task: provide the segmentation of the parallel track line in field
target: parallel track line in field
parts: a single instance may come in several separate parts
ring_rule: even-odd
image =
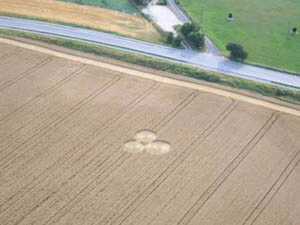
[[[35,129],[39,129],[39,130],[43,129],[42,126],[49,126],[49,119],[55,116],[56,116],[55,120],[59,119],[58,118],[69,110],[69,108],[71,108],[74,106],[68,106],[62,105],[59,111],[60,113],[61,114],[54,113],[49,116],[45,117],[39,124],[31,128],[30,131],[34,130]],[[45,95],[41,96],[34,102],[33,102],[25,107],[28,107],[34,103],[35,103],[43,98],[40,97],[45,97],[55,92],[59,87],[63,87],[63,85],[67,84],[67,83],[72,81],[75,77],[80,75],[84,72],[85,68],[82,68],[82,71],[77,72],[72,78],[66,80],[58,87],[48,93],[45,93]],[[24,124],[12,132],[8,134],[7,134],[0,139],[0,142],[11,136],[15,133],[23,129],[27,125],[31,123],[31,119]],[[43,107],[45,112],[49,111],[47,110],[54,107],[53,106],[53,105],[49,104]],[[13,119],[15,120],[16,115],[17,114],[13,115]],[[12,119],[11,117],[8,119]],[[77,103],[73,104],[76,105],[76,104]],[[17,111],[20,112],[20,111],[21,110]]]
[[[257,132],[254,136],[240,152],[229,164],[223,171],[208,188],[204,192],[187,211],[183,217],[179,220],[178,225],[187,225],[205,204],[210,198],[232,173],[242,162],[249,154],[252,150],[260,141],[269,130],[273,126],[280,116],[278,112],[274,112],[261,128]]]
[[[292,158],[288,164],[284,169],[280,175],[273,184],[264,196],[252,211],[246,219],[243,224],[244,225],[253,225],[257,219],[268,205],[283,185],[299,163],[300,161],[300,151],[297,151]]]
[[[23,142],[15,148],[13,152],[20,148],[35,137],[40,137],[44,135],[58,125],[68,118],[82,107],[102,93],[109,88],[116,82],[120,80],[122,78],[118,77],[108,84],[102,87],[95,91],[86,98],[74,106],[72,108],[67,114],[60,119],[56,121],[53,121],[53,123],[49,125],[49,127],[41,132],[42,133],[37,133],[32,136],[28,139]],[[8,159],[7,159],[11,153],[8,154],[0,159],[0,162],[6,160],[6,164],[1,164],[0,169],[4,169],[6,166],[10,164],[10,161],[17,157],[21,156],[20,152],[17,152],[14,158],[14,156],[13,156]]]
[[[105,180],[110,174],[121,166],[125,161],[132,156],[127,153],[121,153],[117,158],[117,159],[110,163],[109,159],[113,158],[118,153],[121,147],[120,147],[111,154],[111,151],[105,159],[100,159],[100,161],[96,162],[97,164],[96,168],[101,170],[99,171],[93,171],[93,173],[98,174],[95,178],[86,185],[76,196],[54,215],[44,224],[53,224],[53,220],[57,222],[66,214],[80,201],[87,195],[96,188],[98,183],[99,184]],[[166,125],[165,121],[170,121],[170,118],[173,118],[187,106],[197,95],[194,91],[187,97],[170,112],[172,113],[168,113],[165,118],[157,122],[154,126],[150,127],[152,129],[159,126],[161,129],[161,125]],[[96,147],[102,140],[101,140],[93,146],[91,148],[89,151]],[[87,164],[87,165],[91,165],[91,161]],[[101,181],[98,179],[102,177]],[[93,162],[96,158],[92,160]]]
[[[91,136],[87,135],[87,138],[83,138],[80,143],[71,149],[62,156],[54,163],[50,166],[38,176],[31,182],[29,183],[13,196],[12,196],[5,202],[0,206],[1,212],[5,212],[8,208],[4,209],[2,208],[3,206],[9,204],[7,203],[13,199],[14,199],[14,201],[11,205],[14,203],[26,194],[25,190],[28,192],[47,178],[47,177],[61,166],[69,162],[77,153],[81,154],[79,158],[83,157],[88,152],[81,153],[78,148],[81,143],[83,148],[84,147],[88,144],[90,139],[95,136]],[[98,130],[97,136],[104,132],[112,125],[123,117],[128,110],[148,96],[160,86],[157,82],[153,82],[155,83],[146,91],[141,95],[139,96],[130,103],[121,111],[117,114],[111,120],[107,120]],[[102,138],[100,141],[104,140]],[[98,141],[97,144],[99,143]],[[88,149],[91,150],[93,149]],[[21,196],[16,196],[19,195]]]
[[[79,75],[86,67],[85,65],[81,65],[80,67],[71,73],[55,84],[51,86],[39,94],[28,101],[24,103],[24,104],[12,111],[8,114],[4,116],[0,119],[0,126],[1,126],[6,123],[7,120],[9,119],[18,112],[31,105],[35,103],[36,103],[37,100],[47,95],[52,92],[65,83],[70,80],[75,76]]]
[[[12,85],[23,78],[31,74],[35,71],[41,68],[47,64],[51,61],[53,60],[53,56],[49,56],[39,62],[34,66],[26,70],[15,77],[15,78],[8,81],[0,85],[0,91],[1,91],[6,88]]]
[[[46,90],[42,93],[36,96],[32,99],[14,111],[7,115],[6,120],[3,120],[1,124],[0,122],[0,126],[3,126],[9,120],[17,113],[25,109],[23,108],[29,107],[33,105],[43,97],[44,97],[53,92],[60,87],[71,80],[75,77],[81,74],[86,68],[86,66],[84,65],[83,65],[76,70],[57,83]],[[15,148],[18,146],[18,143],[13,143],[16,145],[14,146],[5,146],[1,148],[0,149],[2,154],[5,152]],[[16,130],[8,135],[6,135],[2,138],[0,140],[4,140],[10,136],[13,135],[21,129],[24,127],[22,126]],[[38,127],[37,125],[35,128]],[[30,129],[33,130],[33,129],[34,128]]]
[[[174,117],[193,101],[199,94],[196,90],[195,92],[191,93],[191,94],[186,100],[182,102],[174,109],[170,112],[169,116],[165,118],[165,119],[161,121],[151,128],[151,129],[155,130],[159,130],[161,129],[173,119],[174,119]]]
[[[139,102],[149,95],[154,91],[160,86],[157,82],[153,82],[155,83],[146,91],[141,95],[136,98],[125,107],[124,110],[120,111],[112,120],[108,120],[106,124],[100,128],[102,134],[107,128],[108,128],[116,121],[124,115],[129,109],[133,107]],[[45,198],[25,215],[18,220],[17,224],[24,220],[25,218],[38,208],[51,197],[47,196]],[[84,140],[80,143],[81,145],[84,141],[84,147],[89,142],[88,137],[95,137],[92,135],[88,135],[87,139],[82,139]],[[68,161],[64,160],[64,157],[60,157],[63,161],[61,165],[65,164]],[[77,149],[76,153],[80,152],[77,145],[73,149]],[[62,186],[61,184],[55,192],[55,193],[59,191],[63,185]],[[86,154],[88,152],[84,152],[79,158],[80,158]],[[76,154],[72,154],[68,159],[69,160]],[[76,176],[72,174],[72,176],[69,180]],[[40,183],[47,178],[45,176],[43,180],[38,183]],[[89,164],[88,162],[85,166],[86,166],[90,165]],[[56,169],[60,167],[57,167],[53,169]],[[76,173],[78,173],[82,170],[78,170],[80,171]],[[71,150],[71,151],[68,152],[74,152]],[[32,190],[34,187],[33,185]],[[93,149],[88,149],[91,150]]]
[[[122,224],[138,207],[144,201],[167,179],[190,154],[194,151],[196,146],[203,142],[213,131],[217,129],[222,122],[235,110],[238,104],[236,101],[232,100],[231,104],[213,121],[209,124],[207,128],[200,134],[198,136],[191,144],[187,146],[183,152],[171,162],[167,168],[162,172],[160,174],[156,179],[127,206],[125,210],[116,215],[111,222],[113,224]]]

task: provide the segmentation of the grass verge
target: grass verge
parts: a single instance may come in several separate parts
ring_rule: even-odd
[[[0,34],[11,36],[21,37],[44,42],[50,44],[65,47],[71,49],[106,57],[119,60],[125,62],[142,66],[154,69],[182,75],[198,79],[225,85],[235,88],[248,90],[253,92],[283,100],[289,102],[300,104],[300,91],[295,91],[279,87],[246,80],[230,76],[226,76],[218,73],[205,71],[189,66],[174,63],[145,56],[141,56],[136,54],[130,53],[123,51],[76,41],[50,37],[29,33],[11,30],[0,29]]]
[[[223,53],[227,54],[225,47],[227,43],[232,42],[242,44],[249,54],[248,62],[252,64],[264,65],[272,68],[276,68],[286,71],[300,73],[300,62],[299,57],[300,47],[299,43],[300,35],[292,35],[290,30],[294,27],[299,27],[300,16],[299,11],[300,4],[299,0],[263,0],[249,1],[225,0],[221,1],[217,0],[179,0],[181,7],[192,17],[195,22],[200,23],[203,27],[204,32],[208,35]],[[230,11],[233,14],[234,20],[229,22],[225,19]]]

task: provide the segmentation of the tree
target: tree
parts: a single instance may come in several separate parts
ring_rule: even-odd
[[[244,50],[242,45],[233,43],[229,43],[226,45],[226,49],[231,52],[230,54],[230,58],[234,60],[241,61],[245,60],[248,56],[248,53]]]
[[[167,43],[171,44],[173,42],[174,36],[173,32],[168,32],[167,39]]]
[[[199,31],[200,29],[200,28],[197,24],[193,23],[186,23],[184,24],[183,24],[180,30],[180,32],[181,32],[183,36],[187,37],[189,33]]]
[[[204,34],[203,34],[198,31],[199,32],[192,31],[194,32],[189,33],[187,37],[188,42],[190,43],[197,48],[202,47],[203,47],[204,43]]]
[[[167,5],[167,1],[165,0],[160,0],[155,4],[160,5]]]
[[[75,3],[78,4],[83,5],[83,4],[82,0],[76,0]]]
[[[138,3],[136,4],[145,5],[148,3],[148,0],[134,0]]]
[[[173,45],[175,47],[179,47],[181,44],[182,40],[183,40],[181,36],[177,35],[179,36],[176,36],[173,40],[172,46]]]
[[[183,37],[185,37],[188,42],[193,46],[197,48],[205,46],[204,45],[204,35],[200,30],[200,26],[194,23],[186,23],[181,26],[180,31]]]

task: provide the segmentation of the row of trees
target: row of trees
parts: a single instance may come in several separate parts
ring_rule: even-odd
[[[179,35],[178,35],[174,37],[174,36],[173,32],[169,32],[167,36],[167,43],[171,44],[175,47],[180,47],[181,45],[182,40],[183,42],[183,38]]]
[[[180,46],[183,39],[186,39],[190,45],[191,43],[191,45],[196,48],[200,48],[204,46],[204,35],[201,31],[199,26],[194,23],[186,23],[180,27],[179,30],[179,36],[178,34],[175,38],[172,32],[169,32],[167,36],[167,43],[171,44],[176,47],[178,47]]]
[[[204,46],[204,35],[201,31],[201,27],[198,25],[194,23],[186,23],[182,25],[180,29],[180,32],[193,47],[200,48]]]
[[[193,47],[197,48],[201,48],[205,45],[204,44],[205,37],[201,30],[201,27],[195,23],[186,23],[179,27],[179,34],[175,36],[172,32],[169,32],[167,36],[167,43],[171,44],[175,47],[179,47],[184,39]],[[230,52],[230,56],[231,60],[242,61],[248,58],[248,53],[244,50],[242,45],[234,43],[229,43],[226,45],[226,49]],[[134,0],[138,4],[144,5],[148,3],[150,1],[148,0]],[[167,4],[166,0],[159,0],[159,4]]]
[[[200,48],[204,46],[204,34],[200,31],[200,27],[197,25],[193,23],[185,23],[184,25],[180,27],[180,34],[175,37],[173,33],[169,32],[167,36],[167,43],[171,44],[175,47],[179,47],[180,46],[183,39],[182,36],[190,43],[193,47]],[[230,53],[230,57],[232,60],[239,61],[243,61],[248,58],[248,54],[244,49],[242,45],[234,43],[229,43],[226,45],[226,49],[231,52]]]
[[[160,5],[167,5],[167,0],[157,0],[159,1],[155,4]]]
[[[134,0],[137,4],[141,5],[145,5],[150,1],[148,0]]]

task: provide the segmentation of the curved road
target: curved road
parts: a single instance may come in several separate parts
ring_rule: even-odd
[[[192,21],[177,5],[175,2],[175,0],[167,0],[168,4],[168,6],[171,10],[176,16],[178,19],[184,23],[191,23]],[[206,36],[205,37],[205,49],[206,53],[210,53],[215,55],[219,55],[220,56],[221,54],[219,50],[210,39]]]
[[[177,17],[178,19],[184,23],[190,23],[193,21],[180,9],[179,8],[175,2],[175,0],[167,0],[169,8],[170,8]]]
[[[37,21],[17,18],[6,17],[0,16],[0,28],[18,30],[51,36],[81,41],[128,51],[140,54],[168,60],[174,62],[190,65],[206,70],[218,72],[225,74],[256,81],[287,87],[287,88],[300,90],[300,76],[285,73],[240,63],[232,61],[222,56],[218,56],[206,53],[201,53],[191,50],[187,50],[177,49],[160,45],[120,36],[92,30],[55,24],[51,23]]]

